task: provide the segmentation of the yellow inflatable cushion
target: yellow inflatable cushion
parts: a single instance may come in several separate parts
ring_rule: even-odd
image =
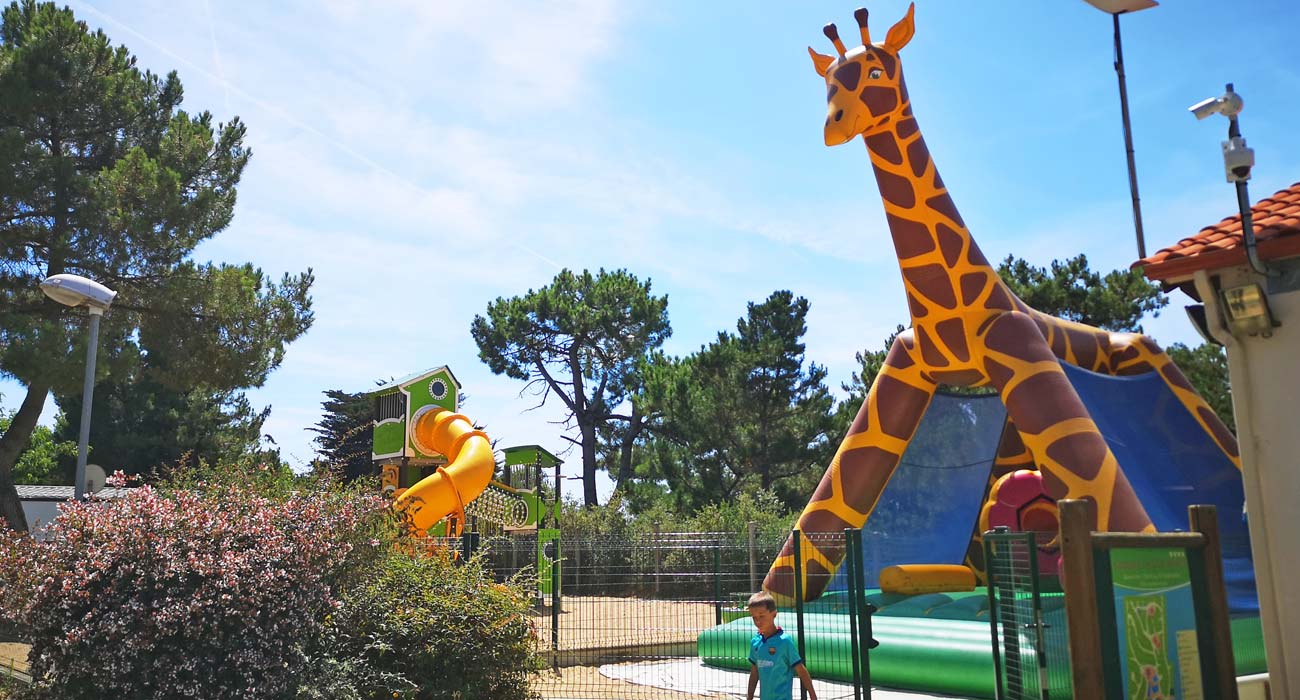
[[[912,564],[888,566],[880,572],[880,588],[884,593],[916,594],[967,591],[972,591],[976,583],[975,573],[968,567],[960,565]]]

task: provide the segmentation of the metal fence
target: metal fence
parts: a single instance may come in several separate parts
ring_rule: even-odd
[[[1047,700],[1071,697],[1071,673],[1068,661],[1068,639],[1064,615],[1064,596],[1054,578],[1040,576],[1040,548],[1049,548],[1056,532],[1011,532],[1001,529],[984,533],[985,560],[987,568],[989,604],[994,661],[997,668],[997,695],[1002,700]]]
[[[748,597],[760,588],[769,566],[790,537],[748,533],[652,533],[624,536],[565,535],[547,552],[531,534],[482,539],[477,554],[501,581],[513,579],[535,593],[533,624],[546,669],[538,674],[536,688],[544,698],[678,699],[744,695],[749,670],[745,655],[754,630],[746,606]],[[855,636],[852,647],[802,635],[804,604],[778,610],[778,624],[793,634],[811,667],[818,657],[845,656],[860,649]],[[865,682],[817,685],[822,700],[865,697],[869,691]],[[737,620],[727,631],[726,655],[710,656],[712,646],[701,655],[700,634]],[[861,532],[820,535],[842,546]],[[561,562],[559,568],[545,565],[555,558]],[[795,682],[795,698],[800,697],[799,681]],[[865,679],[865,662],[857,665]],[[797,539],[807,547],[808,535]]]

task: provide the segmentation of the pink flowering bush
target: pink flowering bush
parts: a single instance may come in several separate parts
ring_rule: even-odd
[[[342,592],[381,556],[383,502],[376,496],[337,488],[323,481],[255,471],[241,476],[228,470],[209,482],[195,478],[168,489],[144,487],[113,501],[68,504],[42,542],[8,532],[0,534],[0,611],[21,627],[32,646],[31,673],[38,680],[25,697],[77,699],[86,698],[291,698],[297,695],[299,676],[309,671],[307,649],[320,644],[329,614],[340,605]]]

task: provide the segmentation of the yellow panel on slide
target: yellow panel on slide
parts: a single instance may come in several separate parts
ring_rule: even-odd
[[[409,515],[412,525],[419,531],[427,530],[449,514],[460,512],[486,489],[496,468],[493,450],[486,434],[476,429],[466,416],[435,406],[427,406],[412,418],[412,437],[418,449],[425,453],[445,455],[450,462],[402,493],[394,502],[394,508]]]

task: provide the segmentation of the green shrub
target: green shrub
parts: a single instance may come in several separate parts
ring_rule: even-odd
[[[350,675],[350,683],[336,683],[335,698],[430,700],[455,697],[461,700],[523,700],[534,697],[528,688],[531,672],[539,668],[530,616],[530,601],[515,585],[496,583],[477,561],[458,565],[442,557],[411,556],[396,551],[380,562],[374,575],[344,594],[341,606],[329,617],[327,638],[331,647],[324,652],[337,677]]]

